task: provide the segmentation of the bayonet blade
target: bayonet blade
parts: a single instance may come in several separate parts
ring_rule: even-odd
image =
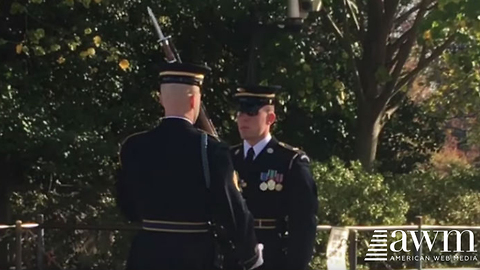
[[[159,40],[162,41],[167,40],[162,32],[157,20],[150,7],[147,7],[147,10],[153,24],[156,30],[159,37]]]

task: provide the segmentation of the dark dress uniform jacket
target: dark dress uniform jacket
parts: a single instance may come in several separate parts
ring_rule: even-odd
[[[239,257],[252,265],[257,259],[254,250],[256,243],[253,226],[253,220],[232,178],[233,170],[228,146],[210,137],[208,141],[208,153],[211,183],[211,195],[207,190],[202,168],[201,153],[201,132],[184,119],[165,118],[158,127],[150,131],[132,135],[125,140],[120,151],[121,168],[116,186],[117,190],[117,203],[124,214],[130,221],[137,222],[144,220],[176,222],[184,222],[188,224],[205,222],[209,220],[209,210],[227,230],[238,250]],[[144,230],[137,234],[132,244],[127,262],[127,269],[145,270],[150,269],[186,270],[205,269],[212,269],[213,257],[213,241],[210,233],[200,232],[186,232]],[[211,196],[213,208],[207,206],[207,196]]]
[[[244,148],[243,144],[238,145],[231,148],[235,168],[239,174],[242,193],[256,221],[256,234],[259,242],[264,243],[264,265],[258,269],[287,270],[302,270],[307,268],[313,254],[316,231],[316,214],[318,206],[316,186],[309,168],[309,159],[304,152],[276,140],[272,138],[249,166],[244,159]],[[287,237],[284,232],[288,231]]]

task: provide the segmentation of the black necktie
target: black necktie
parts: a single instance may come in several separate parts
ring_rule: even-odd
[[[253,147],[250,147],[250,148],[247,153],[247,155],[245,159],[246,162],[249,163],[253,162],[254,155],[255,153]]]

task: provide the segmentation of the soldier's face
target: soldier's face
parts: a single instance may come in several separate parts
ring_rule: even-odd
[[[270,127],[274,122],[276,117],[272,106],[264,106],[258,110],[258,114],[255,115],[250,113],[240,112],[237,113],[237,124],[240,135],[242,139],[249,140],[255,140],[262,137],[268,133],[270,129]]]

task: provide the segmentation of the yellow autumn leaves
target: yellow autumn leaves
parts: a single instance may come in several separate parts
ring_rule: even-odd
[[[101,37],[97,35],[97,37],[96,35],[93,39],[93,41],[96,47],[99,47],[102,41]]]
[[[435,21],[432,24],[432,28],[427,30],[423,32],[423,39],[428,42],[433,42],[434,37],[435,38],[439,38],[443,37],[443,34],[439,35],[440,31],[438,30],[439,28],[439,22]],[[461,33],[466,31],[468,28],[467,22],[464,18],[460,18],[454,23],[455,24],[450,26],[450,28],[444,28],[444,33],[446,33],[445,31],[449,29],[450,29],[450,34],[452,31],[456,31],[460,30]],[[436,33],[432,34],[432,29]],[[479,19],[480,21],[480,17],[479,15]]]
[[[21,43],[17,45],[16,45],[15,49],[17,54],[21,54],[23,50],[23,44]]]
[[[130,67],[130,64],[128,60],[126,59],[122,59],[119,63],[120,68],[125,71],[126,70]]]
[[[424,39],[428,41],[431,40],[432,36],[431,32],[432,31],[428,30],[424,32],[423,37]]]
[[[89,57],[93,57],[96,53],[96,49],[91,47],[86,50],[81,52],[80,55],[83,58]],[[121,59],[118,65],[121,69],[125,71],[130,67],[130,62],[126,59]],[[102,41],[101,37],[97,35],[98,36],[93,37],[93,42],[96,47],[98,47],[101,45]],[[86,29],[85,34],[90,34],[91,32],[87,30]]]
[[[80,57],[84,59],[84,58],[89,57],[93,57],[96,53],[96,52],[95,48],[91,47],[81,52],[80,53]],[[98,47],[101,45],[102,41],[101,37],[97,35],[98,36],[93,37],[93,42],[96,47]],[[66,59],[62,56],[61,56],[57,59],[57,63],[62,64],[64,63]],[[91,32],[91,30],[87,30],[90,28],[88,28],[84,30],[85,34],[90,34]]]
[[[80,53],[80,57],[84,59],[84,58],[89,57],[93,57],[96,53],[96,52],[95,48],[91,47],[81,52]],[[101,45],[102,41],[101,37],[98,35],[92,38],[95,47],[99,47]],[[92,31],[90,28],[86,28],[84,31],[85,35],[88,35],[92,33]]]
[[[81,58],[92,57],[96,54],[96,52],[94,48],[88,48],[88,49],[81,52],[80,51],[80,56]]]
[[[91,58],[97,54],[97,50],[94,48],[99,48],[102,43],[102,39],[98,34],[92,38],[94,47],[89,47],[79,53],[79,55],[82,59]],[[109,50],[114,54],[106,58],[107,62],[114,61],[119,61],[118,65],[123,71],[127,71],[131,66],[130,62],[126,59],[118,59],[117,52],[118,54],[118,50]],[[16,54],[21,54],[28,51],[25,46],[23,41],[15,46],[15,50]],[[50,52],[60,51],[61,47],[59,44],[54,44],[50,46]],[[58,64],[62,64],[66,62],[66,58],[61,54],[56,61]],[[73,47],[72,44],[69,44],[71,50],[74,51],[80,43],[80,39],[75,43]],[[87,35],[92,33],[91,29],[88,28],[83,31]]]

